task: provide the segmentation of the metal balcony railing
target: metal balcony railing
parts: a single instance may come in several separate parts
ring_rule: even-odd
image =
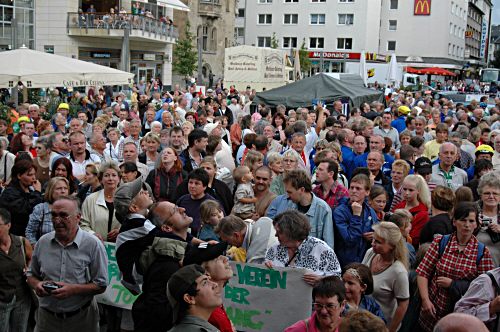
[[[111,30],[125,30],[129,25],[131,31],[139,31],[144,37],[163,38],[178,38],[178,29],[172,24],[168,24],[162,21],[141,15],[123,14],[95,13],[96,14],[86,13],[81,13],[69,12],[67,16],[67,26],[68,34],[70,29],[74,28],[78,28],[85,31],[85,33],[94,30],[107,30],[108,34],[110,34]]]

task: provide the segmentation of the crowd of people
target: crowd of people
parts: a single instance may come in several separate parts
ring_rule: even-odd
[[[500,98],[490,108],[476,100],[464,105],[422,94],[395,91],[388,95],[385,102],[364,103],[346,113],[340,100],[327,107],[289,109],[284,105],[272,108],[253,102],[256,92],[249,87],[243,91],[218,85],[201,96],[194,85],[164,92],[160,80],[134,85],[130,97],[107,88],[89,90],[86,96],[77,94],[67,99],[55,93],[60,102],[52,115],[46,105],[29,104],[11,105],[9,119],[0,119],[0,330],[22,332],[34,327],[36,331],[98,331],[101,324],[109,331],[237,331],[222,305],[223,289],[233,274],[229,261],[258,264],[268,268],[304,268],[303,281],[312,287],[312,297],[294,301],[311,301],[311,317],[301,317],[284,331],[457,331],[465,330],[498,331],[500,263]],[[108,285],[107,254],[103,242],[116,242],[116,257],[123,285],[137,298],[131,311],[96,303],[95,295],[103,293]]]

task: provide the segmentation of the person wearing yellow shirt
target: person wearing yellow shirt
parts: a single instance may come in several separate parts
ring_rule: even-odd
[[[439,150],[442,144],[447,141],[448,137],[448,128],[447,124],[443,123],[439,123],[436,127],[436,139],[430,141],[425,143],[423,155],[433,161],[437,159],[439,154]]]

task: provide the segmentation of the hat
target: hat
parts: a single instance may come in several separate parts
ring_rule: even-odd
[[[116,191],[114,197],[114,202],[115,216],[119,222],[123,222],[129,213],[129,207],[132,201],[138,194],[142,189],[148,190],[151,195],[151,189],[147,183],[143,183],[141,176],[135,180],[131,182],[120,185]]]
[[[494,151],[492,147],[488,145],[484,144],[483,144],[481,145],[480,145],[476,148],[475,153],[476,155],[481,154],[489,154],[493,155],[494,153]]]
[[[31,122],[30,118],[26,116],[21,116],[17,121],[18,123],[25,122],[29,122],[27,123]]]
[[[172,275],[168,281],[167,286],[167,297],[172,307],[173,313],[173,319],[175,323],[178,318],[180,304],[183,300],[184,294],[186,294],[189,289],[196,281],[196,279],[205,274],[205,269],[199,265],[193,264],[182,267]]]
[[[69,105],[66,103],[60,103],[58,107],[58,109],[62,109],[69,110]]]
[[[427,174],[432,173],[432,164],[431,160],[425,157],[420,157],[415,161],[414,170],[420,174]]]
[[[215,129],[219,124],[217,123],[207,123],[203,128],[204,131],[209,135],[210,135],[214,128]]]
[[[212,93],[213,91],[214,90],[210,88],[205,91],[208,93]]]
[[[401,106],[398,108],[398,112],[401,114],[406,115],[410,113],[411,111],[409,107],[405,106]]]
[[[183,262],[184,266],[192,264],[197,264],[201,265],[204,262],[212,260],[222,255],[224,255],[227,248],[227,243],[223,242],[220,242],[216,244],[211,244],[204,242],[205,243],[200,243],[197,247],[193,247],[185,254]]]
[[[142,175],[138,168],[136,164],[132,162],[124,162],[118,166],[120,167],[118,168],[122,169],[123,172],[137,172],[137,177],[139,177]]]

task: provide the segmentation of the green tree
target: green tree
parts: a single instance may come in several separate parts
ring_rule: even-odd
[[[300,49],[299,51],[299,55],[301,70],[303,72],[308,72],[311,68],[312,64],[310,59],[309,58],[309,53],[306,47],[306,43],[304,38]]]
[[[279,45],[278,40],[276,36],[276,33],[273,33],[271,40],[271,48],[276,49],[277,49]]]
[[[173,53],[173,71],[185,77],[191,76],[197,67],[197,56],[198,58],[197,49],[193,45],[194,37],[190,30],[190,24],[187,20],[185,28],[185,33],[183,38],[179,38],[174,48]]]
[[[494,60],[491,61],[490,64],[492,66],[495,68],[496,68],[500,69],[500,49],[499,49],[494,52]]]

